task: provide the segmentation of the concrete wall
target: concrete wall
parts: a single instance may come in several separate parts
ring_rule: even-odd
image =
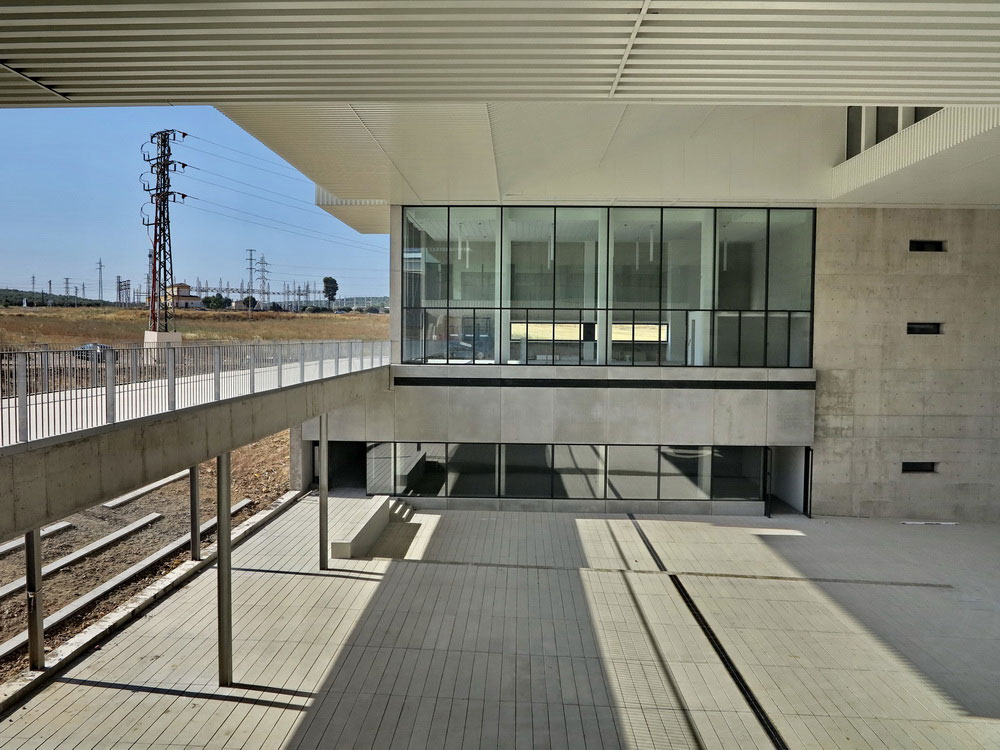
[[[529,367],[393,365],[392,377],[457,378],[552,379],[552,387],[476,386],[456,381],[456,385],[394,385],[390,391],[369,392],[367,396],[345,401],[331,415],[330,440],[525,443],[729,445],[812,445],[815,391],[711,387],[714,380],[770,382],[813,380],[814,371],[742,368]],[[569,379],[636,379],[704,381],[699,388],[559,387]],[[303,439],[318,440],[318,421],[304,424]]]
[[[389,387],[389,367],[383,367],[209,404],[26,444],[11,446],[0,450],[0,539],[7,539],[56,520],[302,422],[324,412],[343,410],[346,404],[365,400]]]
[[[817,219],[815,358],[817,388],[813,507],[816,514],[984,520],[1000,521],[1000,388],[998,310],[1000,299],[1000,211],[980,209],[819,209]],[[947,241],[946,253],[909,253],[908,239],[938,239]],[[943,322],[942,336],[906,335],[906,322]],[[933,474],[900,474],[901,461],[937,461],[939,470]]]

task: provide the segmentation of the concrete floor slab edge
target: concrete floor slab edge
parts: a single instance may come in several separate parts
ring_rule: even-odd
[[[217,545],[203,550],[202,560],[185,562],[145,588],[126,602],[48,654],[48,662],[44,671],[25,670],[17,677],[0,687],[0,717],[4,716],[33,695],[93,647],[121,631],[151,607],[164,599],[215,562]],[[233,530],[231,546],[235,547],[272,522],[307,494],[309,490],[293,490],[281,496],[274,505],[252,516]]]

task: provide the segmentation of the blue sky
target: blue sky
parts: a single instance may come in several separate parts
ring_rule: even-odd
[[[30,289],[32,274],[39,289],[51,278],[54,291],[61,292],[67,275],[71,287],[86,284],[87,296],[97,298],[98,258],[104,261],[104,298],[112,299],[116,274],[144,284],[149,242],[138,211],[146,200],[139,178],[145,167],[139,149],[153,131],[172,128],[196,135],[175,148],[173,157],[197,167],[173,179],[173,189],[196,197],[183,206],[172,206],[172,238],[175,280],[218,284],[219,277],[236,285],[246,277],[246,248],[255,248],[271,265],[271,295],[280,294],[283,283],[316,283],[326,274],[338,278],[341,296],[388,294],[388,236],[360,235],[313,204],[313,184],[212,107],[143,107],[139,108],[80,108],[0,109],[0,287]]]

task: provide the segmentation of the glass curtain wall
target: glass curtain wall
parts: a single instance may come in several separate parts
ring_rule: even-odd
[[[755,446],[609,445],[453,443],[377,443],[368,445],[368,492],[433,497],[491,497],[557,499],[696,500],[763,500],[763,448]]]
[[[405,209],[403,233],[403,361],[415,363],[777,367],[809,367],[811,362],[814,219],[813,209],[566,207],[417,207]]]

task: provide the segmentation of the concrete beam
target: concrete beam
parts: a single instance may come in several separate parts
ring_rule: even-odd
[[[340,409],[357,396],[389,389],[389,367],[386,366],[194,407],[23,444],[0,448],[0,539],[12,538],[153,482],[322,414]]]

